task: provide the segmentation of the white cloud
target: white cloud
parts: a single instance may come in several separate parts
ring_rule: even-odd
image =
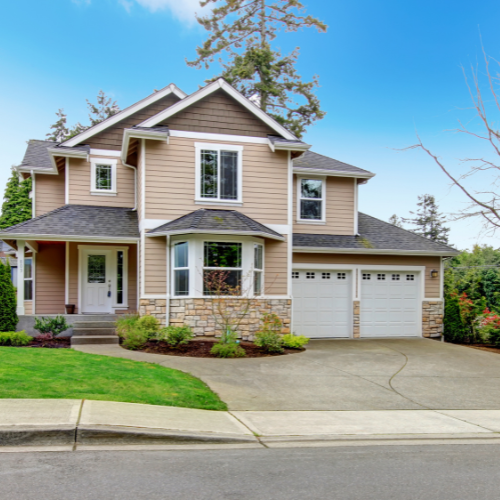
[[[202,9],[199,0],[135,0],[138,4],[152,12],[162,11],[165,10],[170,11],[172,15],[182,22],[191,25],[196,22],[195,14],[202,15],[208,10],[208,6]],[[123,4],[123,1],[119,2]],[[127,2],[128,5],[131,2]]]

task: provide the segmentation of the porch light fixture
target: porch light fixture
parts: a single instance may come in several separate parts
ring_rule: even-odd
[[[430,272],[430,277],[433,278],[437,278],[438,276],[438,271],[436,269],[432,269]]]

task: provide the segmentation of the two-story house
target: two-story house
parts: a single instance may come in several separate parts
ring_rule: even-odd
[[[309,151],[311,145],[305,144],[221,78],[188,96],[173,83],[65,142],[30,141],[18,174],[33,178],[33,219],[1,231],[0,238],[17,251],[18,315],[64,314],[66,304],[74,304],[76,314],[100,314],[138,311],[156,316],[165,324],[189,324],[197,335],[213,335],[215,327],[210,317],[210,296],[205,277],[213,270],[224,270],[226,282],[257,298],[242,330],[245,337],[257,330],[261,312],[274,312],[282,317],[287,330],[314,338],[331,337],[440,336],[442,329],[443,301],[443,257],[456,254],[456,250],[358,212],[358,198],[373,173]]]

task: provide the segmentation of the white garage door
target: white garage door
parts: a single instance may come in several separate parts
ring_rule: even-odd
[[[295,333],[312,338],[350,337],[352,329],[352,277],[350,272],[325,271],[326,270],[298,271],[292,272],[293,296],[293,325]]]
[[[360,336],[365,337],[410,336],[421,336],[421,318],[419,294],[419,283],[420,277],[419,273],[384,271],[362,271],[361,278]]]

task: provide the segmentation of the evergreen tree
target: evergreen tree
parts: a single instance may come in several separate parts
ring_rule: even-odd
[[[393,225],[400,228],[403,228],[403,219],[395,214],[394,214],[389,218],[388,222]]]
[[[48,140],[56,142],[63,142],[68,135],[69,131],[67,127],[67,115],[65,114],[63,109],[60,109],[55,113],[58,119],[54,124],[50,126],[51,131],[46,136]]]
[[[297,0],[223,0],[223,4],[214,8],[210,16],[196,19],[210,34],[201,47],[197,47],[197,60],[187,62],[189,66],[208,68],[216,56],[223,69],[221,76],[238,89],[241,93],[255,102],[266,112],[300,138],[305,131],[305,128],[317,120],[323,118],[325,114],[320,108],[320,103],[313,91],[319,86],[318,77],[314,76],[311,82],[303,82],[295,67],[298,55],[298,48],[286,56],[271,47],[271,42],[276,38],[279,31],[294,32],[305,27],[314,27],[320,32],[326,32],[328,26],[314,17],[300,15],[304,8],[303,4]],[[199,3],[202,7],[220,0],[205,0]],[[228,60],[223,61],[224,54]]]
[[[26,221],[32,218],[32,201],[30,198],[30,194],[32,187],[32,178],[20,181],[19,175],[14,169],[11,176],[8,180],[4,196],[4,201],[2,205],[2,212],[0,218],[0,230]]]
[[[420,208],[415,212],[409,211],[415,217],[411,218],[402,218],[403,222],[411,224],[416,227],[411,231],[436,242],[448,244],[448,233],[451,230],[443,225],[446,221],[446,217],[438,211],[438,207],[434,195],[425,194],[417,197],[419,201],[416,205]]]
[[[0,332],[8,332],[15,331],[18,323],[18,317],[16,311],[16,290],[11,280],[11,272],[9,264],[3,264],[0,260]]]
[[[97,103],[93,104],[88,100],[86,100],[88,108],[90,112],[89,117],[91,124],[90,126],[94,126],[117,113],[121,110],[120,109],[116,102],[111,100],[113,99],[107,97],[103,90],[100,90],[97,96]]]

